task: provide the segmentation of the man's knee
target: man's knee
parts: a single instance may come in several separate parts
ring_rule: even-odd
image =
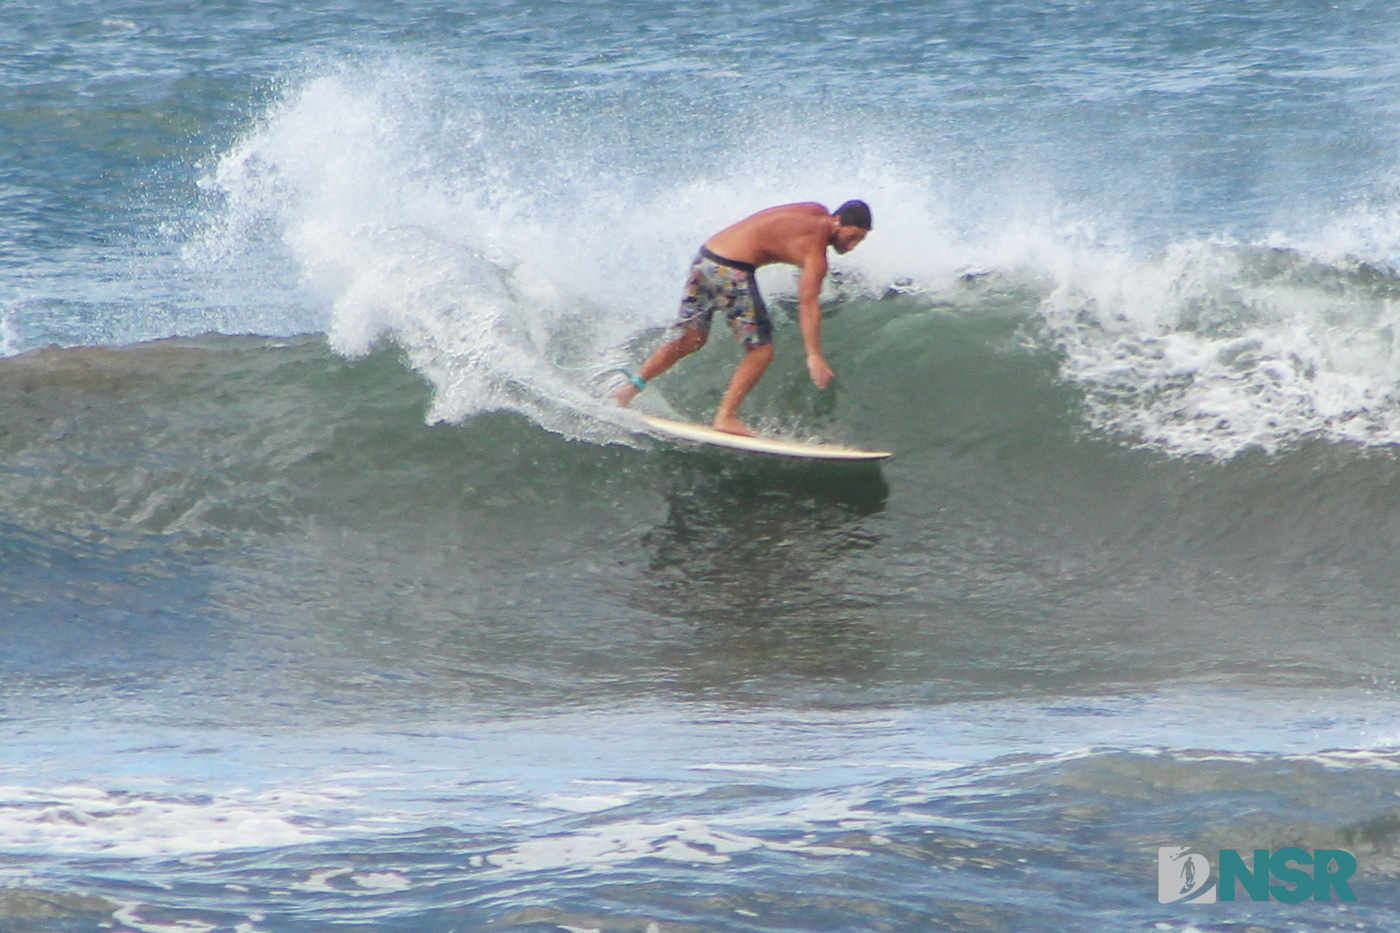
[[[676,340],[680,350],[687,354],[695,352],[705,345],[709,336],[708,331],[697,328],[685,328]]]

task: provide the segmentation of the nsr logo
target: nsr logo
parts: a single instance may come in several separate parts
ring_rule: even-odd
[[[1347,880],[1357,871],[1357,861],[1351,853],[1338,849],[1317,849],[1312,852],[1298,847],[1285,847],[1272,852],[1266,849],[1253,849],[1252,865],[1248,867],[1236,849],[1220,849],[1218,884],[1211,880],[1211,867],[1205,855],[1190,852],[1190,847],[1159,847],[1158,880],[1159,903],[1207,904],[1235,900],[1237,880],[1252,901],[1267,901],[1271,897],[1284,903],[1298,903],[1309,898],[1319,901],[1331,900],[1334,889],[1341,901],[1356,901]],[[1311,874],[1299,866],[1312,866]],[[1270,884],[1270,875],[1280,883]]]

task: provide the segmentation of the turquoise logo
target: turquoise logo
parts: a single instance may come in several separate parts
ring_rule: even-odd
[[[1242,889],[1251,901],[1276,900],[1285,903],[1299,903],[1306,900],[1331,901],[1334,894],[1340,901],[1355,901],[1356,897],[1348,882],[1359,866],[1355,856],[1342,849],[1318,849],[1311,851],[1296,846],[1274,850],[1254,849],[1248,865],[1237,849],[1218,850],[1218,872],[1213,879],[1208,857],[1191,851],[1190,847],[1159,847],[1158,874],[1159,903],[1205,904],[1236,900],[1237,890]]]

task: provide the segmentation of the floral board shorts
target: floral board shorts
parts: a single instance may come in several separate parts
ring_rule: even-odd
[[[680,316],[676,326],[708,332],[715,312],[722,312],[736,338],[750,348],[772,344],[772,324],[755,279],[755,266],[721,257],[702,247],[691,267],[684,294],[680,304]]]

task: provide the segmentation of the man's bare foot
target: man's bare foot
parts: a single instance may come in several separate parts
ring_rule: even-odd
[[[754,437],[758,434],[746,426],[734,416],[725,416],[717,415],[712,423],[712,427],[718,431],[748,437]]]

